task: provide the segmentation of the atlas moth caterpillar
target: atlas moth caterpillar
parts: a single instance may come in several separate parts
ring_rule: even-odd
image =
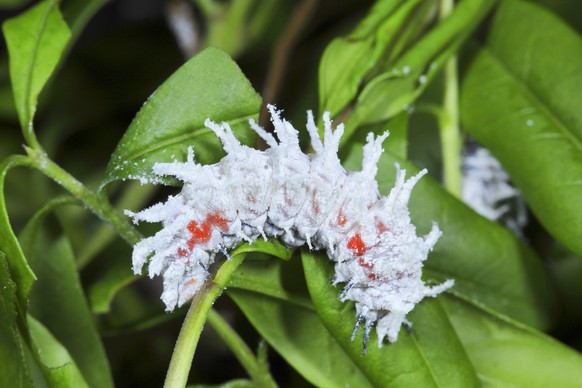
[[[307,114],[307,129],[315,153],[307,155],[299,148],[298,131],[270,104],[269,108],[277,139],[250,119],[250,126],[270,147],[262,151],[242,145],[234,135],[228,123],[217,124],[207,119],[204,124],[220,138],[227,155],[213,166],[196,164],[191,147],[186,162],[158,163],[152,169],[157,176],[172,176],[184,182],[182,191],[168,200],[136,213],[126,212],[135,221],[162,222],[163,228],[153,236],[145,238],[136,244],[133,251],[133,270],[138,275],[149,258],[149,276],[163,275],[163,292],[161,298],[169,311],[191,299],[209,277],[209,269],[218,253],[228,255],[228,251],[244,241],[251,242],[259,238],[277,237],[290,247],[306,245],[311,249],[326,249],[328,256],[335,264],[334,284],[345,283],[339,299],[354,301],[357,315],[352,341],[360,324],[364,321],[364,350],[371,328],[375,324],[379,348],[386,336],[390,342],[395,342],[402,324],[410,325],[405,316],[426,296],[433,297],[453,286],[453,279],[431,288],[421,280],[423,262],[442,233],[435,222],[427,236],[419,237],[409,215],[408,204],[411,191],[426,169],[408,179],[398,165],[395,185],[387,196],[380,196],[376,179],[378,161],[383,151],[382,144],[389,132],[376,137],[370,132],[363,150],[362,171],[346,171],[339,162],[338,149],[343,130],[342,123],[333,130],[329,112],[323,115],[324,135],[321,141],[311,110]]]

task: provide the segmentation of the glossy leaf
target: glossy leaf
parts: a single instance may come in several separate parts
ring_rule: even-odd
[[[437,222],[443,233],[425,264],[424,273],[434,280],[441,282],[450,278],[455,280],[454,292],[462,294],[468,299],[487,306],[515,319],[540,329],[547,329],[552,325],[553,307],[555,303],[555,292],[546,274],[540,258],[527,246],[518,240],[506,229],[480,216],[447,192],[429,176],[425,176],[417,184],[412,192],[410,204],[412,221],[417,227],[417,233],[421,235],[429,231],[433,220]],[[407,176],[413,176],[419,168],[395,158],[385,151],[380,160],[378,179],[381,191],[386,194],[393,185],[395,178],[394,164],[398,163],[407,170]],[[345,166],[353,170],[360,169],[362,144],[354,141]]]
[[[133,273],[128,261],[119,260],[116,256],[110,259],[112,260],[107,260],[105,271],[98,280],[91,285],[88,291],[88,299],[93,313],[100,314],[109,313],[113,300],[118,292],[135,281],[139,277]]]
[[[58,0],[45,0],[22,14],[5,22],[3,28],[9,54],[10,64],[10,73],[15,101],[22,129],[26,132],[32,131],[32,121],[36,110],[37,98],[59,62],[71,34],[58,9]]]
[[[360,387],[372,386],[345,355],[334,340],[327,332],[316,313],[286,302],[257,294],[253,294],[243,291],[235,291],[230,294],[240,308],[244,311],[246,316],[263,337],[302,375],[315,386],[342,387],[348,384]]]
[[[579,95],[582,85],[582,38],[557,18],[542,8],[529,2],[513,0],[504,1],[496,13],[486,45],[477,52],[463,80],[461,114],[465,129],[495,155],[503,165],[537,217],[547,230],[572,251],[582,255],[582,217],[582,209],[582,114]]]
[[[229,281],[229,287],[242,289],[278,299],[284,300],[305,308],[312,309],[312,304],[307,296],[295,293],[290,290],[286,282],[291,276],[302,277],[301,273],[296,271],[296,266],[292,265],[285,265],[278,261],[272,260],[254,260],[247,258],[243,264],[238,268]],[[294,273],[289,273],[294,269]]]
[[[87,382],[93,387],[112,387],[113,383],[106,356],[86,301],[78,275],[72,249],[67,239],[62,237],[53,241],[49,239],[46,233],[39,223],[42,217],[34,217],[21,233],[20,240],[30,261],[31,266],[38,275],[38,280],[30,295],[29,312],[49,330],[68,351],[76,362]]]
[[[406,112],[401,112],[391,119],[384,122],[374,124],[360,127],[356,136],[353,140],[358,141],[359,137],[365,136],[370,132],[381,134],[388,130],[389,133],[388,140],[384,142],[383,149],[401,160],[406,160],[408,153],[408,129],[410,117],[410,113]],[[354,151],[354,147],[346,147],[340,151],[340,158],[344,159],[347,156]],[[361,169],[361,166],[352,165],[352,168],[357,169]],[[361,147],[364,144],[359,143]]]
[[[258,239],[251,243],[244,243],[240,245],[232,251],[231,255],[234,255],[244,253],[258,252],[270,255],[282,260],[286,261],[290,260],[293,253],[293,249],[287,247],[281,242],[275,239],[270,240],[266,241],[261,239]]]
[[[0,251],[0,360],[0,364],[5,366],[0,374],[0,385],[7,387],[32,387],[32,382],[28,375],[23,349],[24,343],[19,332],[16,291],[16,285],[11,279],[8,265],[4,254]]]
[[[6,159],[0,164],[0,250],[6,254],[11,276],[16,285],[16,291],[19,303],[21,314],[24,314],[25,308],[32,285],[36,279],[34,274],[28,264],[21,247],[12,229],[8,216],[4,195],[4,184],[7,172],[12,168],[18,166],[27,165],[28,163],[25,157],[21,156],[14,156]]]
[[[407,109],[420,95],[450,57],[455,54],[459,46],[464,42],[495,3],[495,0],[474,0],[460,2],[449,17],[441,22],[401,56],[382,73],[373,78],[364,88],[359,95],[355,104],[354,109],[347,120],[344,141],[348,139],[359,126],[385,121],[400,112]]]
[[[548,336],[503,316],[484,311],[476,306],[454,297],[444,297],[443,303],[450,319],[484,385],[493,386],[544,387],[552,386],[567,387],[577,387],[582,379],[582,355]]]
[[[340,287],[334,287],[330,284],[333,274],[333,266],[322,254],[316,255],[304,251],[302,257],[308,287],[317,311],[326,327],[351,359],[359,366],[366,377],[376,386],[406,387],[415,386],[478,386],[476,376],[454,331],[438,301],[434,300],[425,300],[409,315],[409,319],[414,325],[411,334],[401,331],[397,341],[379,348],[374,330],[371,333],[367,354],[362,355],[363,334],[361,329],[353,342],[349,341],[356,320],[354,303],[344,303],[339,300]]]
[[[325,329],[316,313],[310,300],[304,282],[303,270],[298,260],[286,261],[253,259],[249,256],[231,277],[227,291],[261,335],[300,373],[309,381],[318,386],[343,386],[347,383],[357,384],[357,386],[369,386],[369,382],[361,374],[356,367]]]
[[[350,35],[334,39],[327,47],[321,60],[319,72],[320,111],[330,111],[333,116],[337,115],[347,104],[355,98],[361,86],[371,74],[379,68],[386,67],[386,62],[398,55],[403,48],[414,39],[432,16],[435,5],[434,1],[411,0],[407,1],[378,1]]]
[[[89,387],[78,368],[65,347],[61,345],[57,339],[53,337],[49,330],[38,321],[29,316],[28,323],[32,340],[34,344],[36,353],[45,377],[49,386],[54,387]]]
[[[207,164],[217,162],[224,153],[217,137],[203,125],[207,117],[216,122],[226,122],[230,124],[239,140],[247,144],[255,137],[248,124],[249,118],[256,118],[260,107],[261,99],[235,63],[224,53],[216,49],[208,48],[192,58],[171,76],[151,95],[137,115],[116,148],[108,165],[105,178],[102,183],[102,187],[116,179],[136,179],[143,178],[153,180],[152,167],[156,162],[186,161],[188,146],[193,146],[197,162]],[[166,183],[172,183],[172,179],[162,179]]]

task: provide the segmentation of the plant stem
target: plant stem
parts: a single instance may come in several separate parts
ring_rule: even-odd
[[[193,358],[199,338],[208,314],[214,302],[222,293],[226,287],[231,276],[245,258],[246,254],[242,253],[233,256],[231,260],[226,261],[218,270],[213,280],[208,282],[203,289],[199,291],[193,300],[183,324],[176,343],[165,380],[164,387],[169,388],[183,387],[186,385]]]
[[[79,181],[55,163],[41,150],[25,147],[34,168],[42,172],[78,199],[95,214],[104,221],[111,223],[121,237],[132,245],[141,240],[142,236],[117,209],[112,206],[104,195],[99,195],[90,190]]]
[[[253,353],[243,340],[240,337],[220,315],[215,310],[210,310],[208,316],[208,322],[228,346],[251,378],[254,384],[258,387],[276,387],[276,385],[270,374],[262,372],[260,367]]]
[[[449,192],[458,198],[461,197],[462,184],[461,165],[462,140],[459,125],[459,108],[457,68],[457,59],[454,55],[447,62],[444,67],[444,81],[445,87],[443,101],[443,108],[444,114],[440,116],[439,124],[441,137],[441,145],[443,164],[444,185]],[[440,16],[441,20],[447,17],[451,12],[453,8],[453,0],[441,0],[440,5]]]
[[[43,151],[43,149],[38,140],[35,133],[32,119],[30,119],[26,128],[23,128],[23,136],[27,144],[31,147],[36,150]]]
[[[109,225],[101,224],[92,235],[92,239],[83,246],[78,255],[77,263],[78,269],[82,269],[88,264],[117,237],[115,231]],[[155,188],[151,186],[142,186],[139,182],[135,181],[124,187],[124,190],[119,199],[114,205],[118,209],[129,209],[142,208],[151,198],[155,192]]]

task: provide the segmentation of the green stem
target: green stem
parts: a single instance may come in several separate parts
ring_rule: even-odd
[[[32,118],[28,123],[26,128],[23,129],[23,136],[27,144],[32,148],[39,151],[43,151],[43,149],[38,140],[35,133]]]
[[[234,272],[242,262],[246,255],[243,253],[233,256],[231,260],[226,261],[217,272],[213,280],[207,283],[203,289],[198,292],[192,302],[178,337],[170,363],[166,377],[164,387],[169,388],[185,387],[186,385],[193,358],[200,335],[209,312],[214,302],[222,293],[226,287],[230,278]]]
[[[251,378],[256,387],[277,387],[270,374],[263,372],[253,353],[232,327],[214,310],[210,310],[208,316],[208,322],[228,346]]]
[[[78,255],[77,264],[79,269],[83,268],[117,237],[115,231],[109,225],[101,224],[98,228],[92,235],[92,239],[85,244]],[[124,190],[119,199],[114,206],[118,209],[129,209],[142,208],[151,198],[155,192],[155,188],[151,186],[144,187],[141,183],[135,181],[124,187]]]
[[[42,172],[82,202],[94,213],[100,218],[106,222],[110,222],[122,238],[132,245],[141,240],[142,236],[119,211],[113,208],[105,196],[97,194],[90,190],[79,181],[55,163],[41,150],[25,147],[34,168]]]
[[[459,124],[459,110],[457,58],[453,56],[447,62],[444,67],[444,80],[445,86],[443,102],[443,115],[441,115],[439,122],[441,137],[441,144],[443,163],[443,167],[444,185],[450,193],[459,198],[461,197],[462,184],[461,163],[462,141]],[[440,16],[442,20],[449,15],[453,8],[453,0],[441,0],[440,7]]]

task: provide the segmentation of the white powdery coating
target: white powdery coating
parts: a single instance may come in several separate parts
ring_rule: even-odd
[[[464,173],[462,187],[462,200],[478,213],[488,219],[495,221],[501,220],[508,228],[518,236],[522,236],[522,230],[527,223],[527,209],[519,191],[509,183],[510,178],[497,159],[487,149],[479,147],[472,153],[465,155],[463,162]],[[513,206],[514,214],[509,214]]]
[[[386,336],[391,342],[396,341],[402,323],[410,324],[405,317],[425,296],[434,296],[453,286],[452,279],[434,287],[426,286],[421,279],[423,262],[441,234],[436,222],[428,235],[419,238],[409,216],[408,203],[413,186],[425,174],[426,170],[406,180],[404,171],[397,166],[396,184],[387,197],[380,196],[376,179],[378,161],[383,151],[382,144],[389,133],[376,137],[370,132],[364,150],[362,171],[348,172],[342,167],[337,154],[343,128],[341,124],[333,131],[329,113],[324,114],[324,139],[320,139],[312,114],[308,112],[307,128],[315,154],[306,155],[300,150],[297,132],[290,123],[281,118],[274,106],[269,107],[278,141],[251,120],[250,125],[271,148],[261,151],[243,145],[236,139],[227,123],[217,124],[208,119],[204,124],[220,138],[227,154],[219,163],[212,165],[196,165],[191,148],[187,162],[159,163],[154,166],[154,173],[159,176],[171,176],[185,182],[181,193],[138,213],[126,212],[135,221],[162,222],[163,228],[155,235],[136,244],[133,253],[133,270],[138,275],[149,258],[149,276],[164,275],[163,299],[168,311],[182,305],[193,297],[209,276],[209,269],[218,253],[224,253],[244,241],[252,242],[258,238],[277,237],[290,246],[308,245],[312,249],[326,249],[330,259],[335,262],[334,284],[347,283],[340,296],[342,301],[355,301],[357,321],[355,330],[365,321],[364,346],[372,326],[376,324],[379,347]]]

